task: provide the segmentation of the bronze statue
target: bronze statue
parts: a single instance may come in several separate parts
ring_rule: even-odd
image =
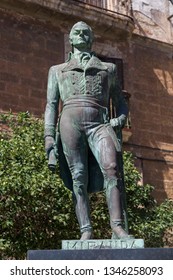
[[[49,71],[47,97],[47,103],[45,113],[45,147],[49,160],[50,168],[54,168],[54,162],[51,164],[52,156],[58,153],[61,175],[65,184],[73,193],[76,214],[80,226],[81,236],[81,240],[92,239],[92,227],[90,217],[88,198],[88,192],[93,192],[105,190],[110,217],[110,223],[113,233],[119,238],[127,238],[129,234],[122,228],[122,219],[120,201],[120,193],[117,187],[118,175],[118,169],[116,157],[117,153],[121,151],[121,145],[114,131],[113,127],[123,128],[128,113],[128,109],[117,80],[117,72],[115,64],[102,62],[91,50],[93,39],[93,33],[91,28],[84,22],[78,22],[72,28],[69,37],[72,50],[69,54],[69,58],[65,63],[51,67]],[[116,109],[116,118],[109,119],[109,103],[111,97],[113,105]],[[63,108],[61,114],[58,110],[61,101]],[[58,126],[57,123],[57,115],[58,117]]]

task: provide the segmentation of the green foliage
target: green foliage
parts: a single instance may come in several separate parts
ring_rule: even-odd
[[[47,167],[47,161],[44,150],[43,127],[43,121],[39,119],[34,118],[27,113],[21,113],[15,116],[11,114],[0,116],[0,124],[8,129],[8,133],[1,133],[0,142],[0,222],[0,258],[11,258],[22,259],[26,257],[26,253],[28,249],[53,249],[60,248],[62,239],[79,239],[79,227],[77,223],[72,200],[71,192],[65,188],[59,176],[58,167],[56,174],[51,173]],[[134,165],[132,154],[124,152],[124,160],[125,178],[127,189],[127,198],[130,232],[139,238],[144,238],[146,246],[155,247],[163,246],[162,236],[166,228],[172,227],[173,221],[173,205],[170,201],[166,201],[159,206],[151,195],[153,188],[151,185],[140,186],[139,182],[140,176]],[[104,193],[91,194],[91,215],[94,231],[94,238],[111,238],[111,233],[108,212]]]
[[[15,117],[10,116],[1,116],[1,122],[7,123],[10,128],[10,136],[2,135],[0,142],[0,198],[0,221],[1,227],[0,231],[1,237],[0,242],[1,258],[5,258],[9,256],[19,259],[24,258],[28,249],[35,249],[56,248],[60,247],[60,240],[69,238],[69,231],[74,239],[78,234],[78,227],[73,210],[73,205],[70,192],[65,188],[58,174],[52,174],[47,167],[47,160],[44,153],[43,132],[43,124],[41,120],[32,118],[27,113],[22,113]]]
[[[128,209],[128,215],[129,229],[132,234],[138,238],[143,238],[145,241],[145,247],[162,247],[168,244],[164,244],[163,239],[164,233],[167,228],[171,228],[173,225],[173,202],[169,200],[165,200],[163,203],[159,204],[157,202],[153,197],[152,194],[154,187],[148,184],[144,185],[139,184],[141,177],[134,164],[134,159],[132,154],[128,152],[124,152],[124,174],[126,185],[126,193]]]
[[[128,152],[124,152],[123,156],[124,166],[124,177],[126,189],[127,208],[129,229],[130,234],[137,238],[143,238],[145,242],[145,247],[162,247],[167,245],[165,237],[165,244],[163,240],[165,230],[173,227],[173,202],[169,200],[165,200],[165,201],[159,205],[152,195],[154,187],[148,184],[144,185],[140,185],[141,178],[140,174],[136,168],[134,163],[134,159],[132,153]],[[102,193],[91,195],[92,218],[94,222],[94,236],[97,238],[110,238],[111,234],[109,223],[109,216],[105,199],[105,195]],[[100,232],[99,227],[103,227]]]

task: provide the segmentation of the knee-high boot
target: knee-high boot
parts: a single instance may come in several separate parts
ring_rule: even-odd
[[[74,187],[73,199],[74,199],[75,210],[78,222],[80,227],[81,235],[81,240],[84,240],[91,239],[92,235],[92,228],[90,218],[90,212],[88,200],[88,194],[81,188],[77,188],[77,191]]]
[[[107,178],[105,187],[106,191],[106,197],[109,211],[110,219],[110,223],[113,234],[114,237],[117,238],[121,239],[122,238],[128,238],[129,236],[123,228],[122,225],[122,217],[121,208],[120,193],[118,188],[117,187],[117,180],[114,178],[110,178],[112,179],[108,179]]]

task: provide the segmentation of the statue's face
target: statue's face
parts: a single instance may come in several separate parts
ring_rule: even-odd
[[[89,50],[91,49],[92,39],[93,39],[92,32],[88,25],[78,22],[80,23],[75,24],[70,33],[70,41],[71,45],[72,45],[76,48],[80,50]]]

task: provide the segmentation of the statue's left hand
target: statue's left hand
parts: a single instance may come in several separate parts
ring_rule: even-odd
[[[122,116],[120,116],[116,118],[110,119],[110,123],[112,127],[118,127],[122,128],[123,127],[125,123],[125,118],[123,114]]]
[[[114,119],[110,119],[110,123],[112,127],[116,127],[119,126],[118,118],[112,118]]]

